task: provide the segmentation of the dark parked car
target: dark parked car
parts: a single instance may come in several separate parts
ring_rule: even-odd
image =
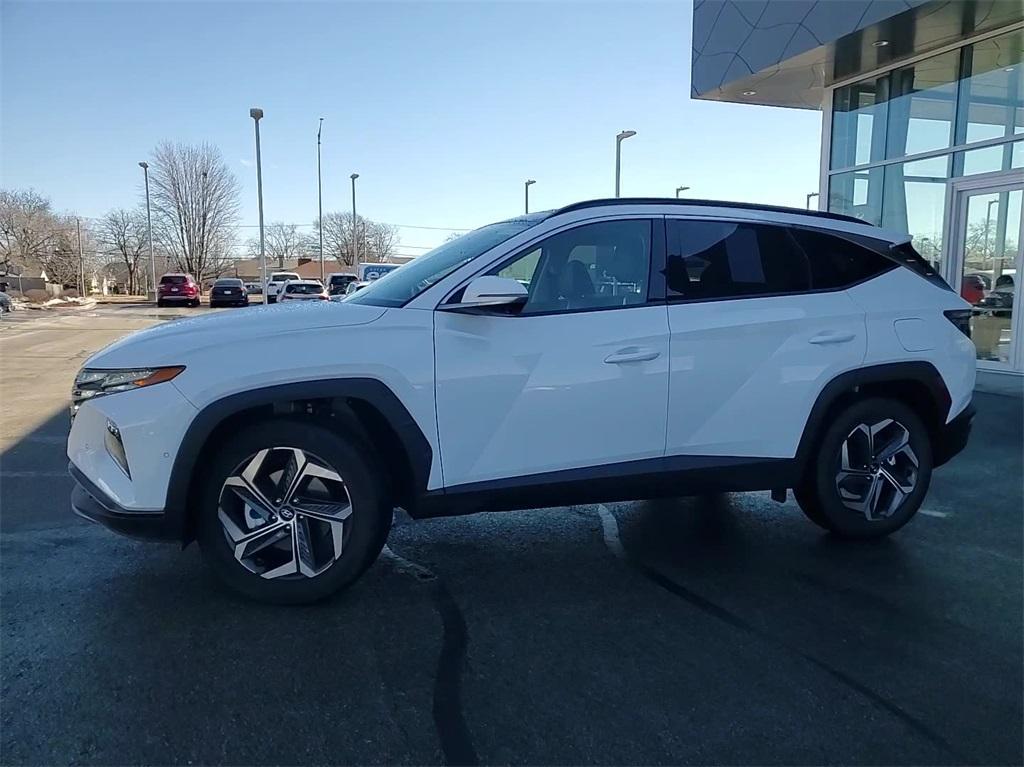
[[[221,278],[214,282],[210,295],[210,307],[227,306],[249,306],[248,291],[241,279],[233,278]]]

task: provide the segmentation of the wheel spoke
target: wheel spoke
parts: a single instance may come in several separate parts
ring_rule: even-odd
[[[881,476],[886,480],[903,496],[909,495],[913,490],[914,486],[914,482],[909,479],[901,480],[885,467],[881,467],[879,471]]]
[[[289,450],[290,455],[278,484],[278,495],[281,499],[281,503],[289,503],[303,479],[305,470],[308,463],[305,453],[297,449],[293,448]]]
[[[863,510],[868,519],[872,520],[876,518],[877,507],[882,488],[882,482],[879,476],[876,475],[872,477],[871,485],[865,497],[863,504]]]
[[[352,510],[350,505],[346,503],[317,503],[309,501],[301,501],[292,505],[297,514],[328,523],[341,523],[351,515]]]
[[[901,427],[901,433],[896,436],[886,445],[879,450],[875,460],[878,464],[889,460],[909,446],[909,433],[906,429]]]
[[[300,574],[313,578],[317,573],[316,564],[312,544],[308,520],[300,518],[296,518],[292,526],[294,538],[293,542]]]

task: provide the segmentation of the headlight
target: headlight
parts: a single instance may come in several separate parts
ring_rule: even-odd
[[[72,393],[71,417],[73,418],[82,402],[93,397],[140,388],[172,380],[185,369],[183,365],[170,367],[127,369],[123,370],[98,370],[82,369],[76,377]]]

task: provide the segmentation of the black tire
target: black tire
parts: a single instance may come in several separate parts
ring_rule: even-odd
[[[248,426],[235,435],[212,460],[202,479],[198,509],[197,536],[205,559],[219,578],[231,588],[257,601],[281,604],[302,604],[322,600],[353,584],[376,559],[384,545],[391,525],[393,511],[385,490],[386,484],[371,450],[360,442],[306,420],[280,418],[266,420]],[[351,504],[351,514],[344,522],[344,542],[340,556],[316,575],[309,577],[297,575],[269,580],[250,570],[237,559],[219,517],[221,492],[225,482],[243,463],[263,449],[275,447],[297,448],[317,457],[341,476]]]
[[[157,307],[160,308],[164,308],[165,306],[165,302],[161,299],[157,299]]]
[[[861,539],[884,537],[899,529],[911,519],[920,507],[929,487],[933,464],[933,459],[929,433],[921,419],[912,409],[898,401],[878,398],[856,402],[840,412],[825,431],[818,443],[803,482],[795,490],[796,500],[807,517],[816,524],[842,537]],[[877,435],[887,440],[897,427],[902,426],[907,432],[909,449],[917,460],[916,468],[905,452],[894,458],[901,468],[913,474],[912,490],[904,494],[894,492],[893,486],[882,480],[879,510],[870,516],[846,506],[837,485],[841,465],[843,444],[852,436],[854,440],[862,439],[854,434],[858,427],[870,427],[885,423],[890,418],[895,424]],[[847,487],[869,487],[871,480],[869,476],[862,479],[855,477]],[[884,460],[880,465],[895,476],[897,465]],[[861,464],[859,460],[851,458],[851,463]],[[855,497],[848,502],[857,503]]]
[[[198,308],[201,304],[201,303],[200,299],[195,299],[189,303],[192,308]]]

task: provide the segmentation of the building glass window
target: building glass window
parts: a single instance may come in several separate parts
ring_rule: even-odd
[[[882,159],[884,155],[885,129],[887,110],[888,77],[860,82],[836,90],[833,97],[833,118],[831,160],[831,168],[851,167]]]
[[[886,158],[895,158],[945,148],[952,145],[957,93],[959,51],[952,51],[896,70],[889,74],[891,95],[888,110],[886,146]]]
[[[949,175],[949,155],[927,159],[884,166],[884,183],[881,225],[885,228],[908,233],[913,237],[915,248],[930,262],[934,264],[941,253],[943,232],[946,186]]]
[[[1024,56],[1024,31],[1018,30],[1007,34],[981,41],[964,50],[964,77],[960,83],[958,120],[956,144],[964,144],[1024,133],[1024,68],[1021,63]]]
[[[833,90],[833,115],[828,184],[828,209],[912,235],[916,249],[932,263],[937,263],[942,246],[947,182],[949,178],[1024,168],[1024,30],[1017,29]],[[934,156],[914,160],[914,155],[941,153]],[[986,146],[970,148],[979,142],[997,142]]]
[[[874,225],[881,225],[882,199],[883,167],[874,168],[831,175],[829,182],[829,192],[828,209],[833,212],[854,216]]]
[[[956,161],[958,170],[954,175],[961,176],[967,176],[1004,170],[1021,168],[1024,161],[1024,139],[1013,143],[986,147],[957,153]]]

